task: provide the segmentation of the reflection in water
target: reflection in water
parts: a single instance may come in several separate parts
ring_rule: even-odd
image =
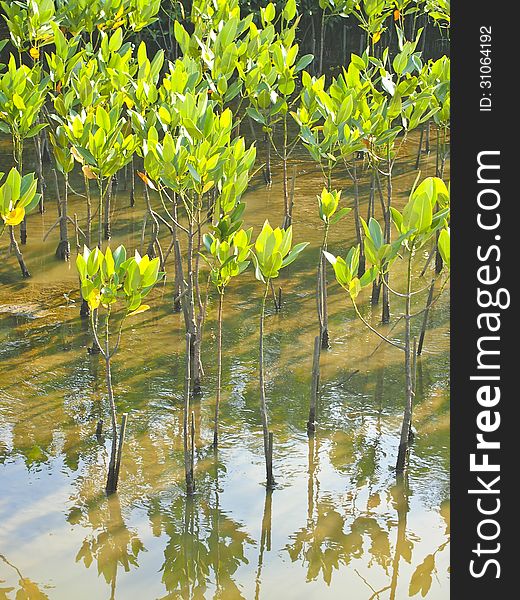
[[[71,510],[68,521],[76,524],[83,519],[82,527],[91,527],[94,532],[85,538],[76,556],[76,562],[82,562],[88,569],[95,562],[98,574],[103,576],[106,582],[110,587],[110,600],[114,600],[116,596],[116,587],[118,570],[120,566],[127,572],[133,567],[138,568],[138,555],[145,549],[136,532],[129,530],[126,526],[122,516],[120,502],[117,496],[113,495],[108,497],[100,497],[87,506],[75,507]]]
[[[448,436],[449,408],[446,376],[449,366],[449,314],[446,296],[432,310],[424,351],[418,363],[414,413],[416,434],[407,481],[396,483],[393,470],[403,403],[401,356],[382,345],[357,321],[341,290],[331,282],[329,293],[330,352],[322,353],[321,385],[316,436],[306,437],[312,342],[316,333],[314,290],[320,231],[314,196],[322,189],[321,176],[300,156],[295,187],[295,237],[312,242],[295,267],[281,278],[285,303],[280,313],[268,308],[268,319],[273,320],[266,358],[269,380],[268,400],[275,438],[280,487],[268,494],[262,485],[263,461],[257,390],[257,295],[252,273],[230,291],[224,326],[227,340],[223,363],[222,444],[216,457],[211,447],[215,377],[215,298],[210,298],[204,350],[205,378],[202,398],[193,403],[196,423],[197,492],[192,501],[184,499],[182,457],[183,316],[171,313],[171,282],[154,292],[154,309],[136,318],[113,367],[118,410],[130,415],[118,497],[107,499],[101,494],[107,457],[106,440],[94,434],[98,420],[109,421],[100,358],[85,353],[91,339],[79,318],[74,267],[53,261],[54,248],[37,241],[50,225],[47,214],[30,216],[31,239],[26,256],[35,277],[22,284],[0,270],[0,551],[0,600],[38,599],[71,600],[71,584],[77,600],[152,600],[180,598],[337,600],[347,589],[354,600],[402,600],[415,597],[443,600],[447,597],[449,526]],[[260,187],[248,193],[245,221],[258,229],[266,217],[282,213],[280,180],[270,190]],[[139,245],[143,207],[138,197],[135,208],[118,207],[114,215],[114,244]],[[343,255],[356,236],[350,220],[331,231],[330,250]],[[396,208],[401,205],[416,176],[407,166],[396,178]],[[364,316],[376,326],[381,315],[366,298],[360,303]],[[403,329],[398,300],[392,308],[395,320],[385,333],[398,336]],[[429,176],[435,168],[425,160],[422,175]],[[417,150],[412,138],[406,142],[409,157]],[[74,211],[83,201],[72,197]]]
[[[230,518],[218,508],[218,499],[213,508],[199,498],[179,497],[173,502],[168,515],[164,515],[164,532],[169,537],[164,553],[164,562],[161,568],[163,582],[168,592],[164,599],[183,598],[205,598],[209,581],[214,582],[215,589],[214,598],[239,599],[244,598],[232,577],[239,566],[248,562],[245,553],[245,545],[254,543],[243,530],[241,525]]]
[[[273,490],[268,488],[267,487],[265,494],[264,508],[262,518],[261,535],[259,552],[258,557],[258,563],[256,577],[255,596],[255,600],[260,598],[262,570],[264,559],[264,552],[268,552],[271,551],[271,537],[272,515],[272,502]]]
[[[7,585],[4,586],[5,581],[0,578],[0,600],[8,600],[12,592],[15,596],[17,600],[49,600],[49,596],[43,592],[41,590],[38,585],[29,579],[23,576],[19,569],[8,560],[4,555],[0,554],[0,559],[5,565],[13,570],[18,577],[18,580],[15,587]]]
[[[407,538],[407,516],[409,509],[409,490],[407,474],[398,476],[396,483],[390,491],[392,498],[394,507],[397,513],[398,520],[397,531],[397,536],[392,564],[392,578],[390,588],[390,600],[395,600],[396,596],[400,561],[402,557],[407,563],[411,562],[413,546],[413,542]]]

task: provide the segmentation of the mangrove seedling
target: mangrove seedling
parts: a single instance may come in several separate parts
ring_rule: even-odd
[[[211,281],[218,291],[219,297],[218,303],[217,346],[217,382],[213,444],[216,449],[218,445],[218,425],[221,394],[222,360],[222,327],[224,296],[226,287],[233,277],[240,275],[248,266],[250,262],[248,260],[251,244],[252,227],[246,231],[241,229],[223,238],[219,238],[210,233],[205,234],[203,240],[205,246],[211,257],[210,261],[206,259],[211,268],[210,277]],[[222,234],[222,230],[216,226],[214,231],[217,235]]]
[[[58,195],[58,202],[59,210],[58,219],[46,234],[47,236],[54,227],[59,226],[60,240],[55,253],[56,257],[61,260],[68,261],[70,257],[70,243],[68,233],[68,226],[69,220],[74,225],[73,221],[68,214],[69,173],[74,169],[74,158],[70,151],[68,139],[63,127],[59,124],[54,132],[49,132],[49,138],[53,151],[57,168],[63,176],[64,182],[63,196]],[[58,187],[56,192],[60,193]]]
[[[23,151],[25,141],[37,135],[46,125],[37,122],[40,110],[45,101],[48,82],[48,78],[42,78],[41,69],[37,66],[30,68],[24,65],[18,67],[12,54],[7,66],[7,70],[0,78],[0,132],[10,134],[12,139],[14,161],[20,174],[23,174]],[[27,237],[26,222],[24,218],[20,226],[20,240],[22,245],[26,244]],[[26,277],[22,267],[22,277]],[[20,251],[14,251],[21,255]]]
[[[348,292],[358,318],[373,332],[386,342],[404,352],[405,390],[405,401],[396,468],[398,475],[404,471],[412,434],[412,415],[414,391],[413,374],[413,365],[415,361],[411,331],[411,320],[415,317],[424,314],[442,293],[442,288],[436,298],[430,300],[425,309],[415,314],[412,313],[412,298],[429,288],[414,290],[412,278],[413,272],[413,260],[419,249],[439,231],[439,251],[449,269],[449,233],[447,229],[447,220],[449,216],[449,208],[434,212],[435,207],[441,204],[447,204],[443,198],[448,196],[449,192],[443,181],[438,178],[429,177],[413,190],[402,213],[391,207],[393,223],[400,236],[390,244],[386,243],[383,228],[373,217],[368,222],[362,221],[365,235],[365,247],[367,259],[372,265],[360,279],[356,276],[359,260],[359,246],[352,247],[345,258],[335,257],[325,251],[325,256],[333,266],[338,283]],[[356,300],[363,287],[372,283],[378,275],[382,275],[381,280],[390,293],[405,300],[404,323],[405,327],[403,344],[391,340],[372,327],[359,311]],[[384,276],[399,257],[403,257],[407,264],[406,287],[405,292],[399,292],[390,287]]]
[[[321,195],[317,196],[320,217],[324,224],[324,230],[318,265],[317,286],[317,306],[320,331],[321,347],[325,349],[329,347],[328,317],[327,296],[326,269],[326,260],[324,254],[327,250],[328,236],[330,225],[337,223],[340,219],[351,211],[351,208],[344,207],[337,211],[341,194],[342,193],[335,190],[329,191],[325,188],[323,188]]]
[[[91,251],[85,246],[83,254],[78,254],[76,261],[77,269],[80,275],[82,296],[89,303],[92,330],[96,342],[105,361],[107,390],[111,413],[112,429],[112,444],[106,488],[107,495],[114,493],[117,488],[126,419],[122,421],[121,434],[117,433],[117,417],[111,375],[111,360],[119,348],[123,327],[126,319],[151,308],[141,302],[163,275],[159,271],[159,258],[151,260],[145,254],[142,258],[136,250],[135,256],[127,259],[125,246],[119,246],[113,253],[108,246],[104,254],[98,247]],[[111,346],[111,318],[116,322],[116,341]],[[105,322],[101,325],[98,313],[103,308]],[[116,312],[117,304],[122,306],[124,310]]]
[[[272,488],[275,483],[272,464],[273,450],[273,434],[269,430],[269,426],[265,390],[264,355],[264,325],[266,300],[271,280],[279,276],[280,270],[293,262],[309,243],[307,242],[296,244],[291,250],[292,240],[292,225],[285,230],[279,228],[273,229],[266,220],[254,246],[254,250],[251,255],[255,265],[255,275],[258,280],[264,283],[264,292],[261,305],[260,322],[259,351],[260,408],[263,428],[264,450],[266,465],[266,479],[268,488]]]
[[[0,214],[1,220],[0,227],[0,237],[7,226],[9,231],[10,243],[10,247],[14,252],[18,260],[23,278],[31,277],[25,264],[22,253],[20,251],[14,233],[14,227],[20,224],[28,213],[39,203],[40,198],[40,194],[36,192],[37,186],[37,182],[33,172],[22,177],[17,169],[13,167],[0,187]],[[4,174],[0,172],[0,182],[3,178]]]

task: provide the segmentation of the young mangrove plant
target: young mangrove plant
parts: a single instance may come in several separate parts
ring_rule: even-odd
[[[264,450],[266,465],[266,480],[268,488],[272,488],[275,483],[272,464],[273,452],[273,434],[269,430],[269,425],[265,389],[264,348],[264,327],[266,299],[270,288],[270,281],[279,276],[280,270],[293,262],[308,244],[308,242],[299,243],[292,247],[292,225],[285,230],[278,228],[273,230],[268,221],[266,220],[261,231],[256,240],[254,250],[251,254],[255,267],[255,277],[264,284],[264,293],[262,299],[260,317],[259,348],[260,407],[263,428]]]
[[[341,191],[334,190],[330,191],[323,187],[321,195],[317,196],[318,201],[319,215],[324,224],[323,238],[320,250],[317,275],[317,308],[320,331],[321,347],[325,349],[329,348],[328,315],[327,289],[326,274],[326,261],[324,253],[327,249],[329,228],[350,212],[352,208],[344,207],[337,211],[341,195]]]
[[[22,177],[16,168],[13,167],[0,187],[0,216],[2,221],[0,224],[0,237],[7,226],[10,240],[10,247],[14,252],[17,258],[24,278],[30,277],[30,275],[16,241],[14,231],[14,227],[20,224],[28,213],[39,203],[40,198],[40,194],[36,192],[37,184],[34,173],[28,174]],[[2,181],[4,174],[0,172],[0,181]]]
[[[42,76],[40,67],[35,65],[32,69],[24,65],[17,67],[13,54],[11,55],[8,64],[7,70],[0,78],[0,132],[11,134],[13,149],[13,158],[20,174],[23,174],[23,157],[25,140],[35,137],[46,125],[37,122],[39,112],[45,101],[48,79]],[[24,217],[20,225],[20,240],[22,245],[26,244],[27,236],[26,222]],[[23,277],[27,277],[26,272],[22,266],[23,258],[20,251],[15,248],[15,243],[11,243],[17,255],[21,257],[20,265]]]
[[[98,234],[97,238],[98,248],[101,248],[103,240],[111,238],[110,207],[111,181],[116,173],[129,163],[136,149],[137,143],[136,137],[128,131],[128,121],[122,114],[122,108],[116,104],[108,111],[100,104],[93,113],[82,112],[71,119],[71,123],[65,130],[73,147],[73,154],[75,158],[82,166],[83,172],[87,180],[97,180],[99,193],[98,204]]]
[[[384,234],[380,224],[372,217],[367,224],[364,220],[366,258],[372,265],[360,279],[357,275],[359,256],[359,245],[351,248],[345,260],[325,252],[325,256],[333,266],[338,283],[348,292],[358,318],[373,332],[386,342],[404,352],[405,401],[396,468],[397,473],[404,472],[412,434],[412,415],[414,391],[413,366],[416,358],[412,336],[411,322],[413,318],[424,314],[442,293],[446,280],[437,297],[430,300],[425,309],[412,314],[412,300],[414,296],[428,290],[429,286],[418,290],[413,289],[413,262],[418,252],[438,231],[442,230],[439,240],[439,249],[449,269],[449,234],[447,229],[447,220],[449,216],[449,207],[435,212],[436,205],[448,203],[440,197],[448,197],[448,189],[442,180],[429,177],[412,191],[408,202],[401,213],[392,207],[392,221],[400,237],[390,244],[386,243]],[[383,275],[382,280],[391,294],[405,301],[404,322],[405,326],[403,343],[394,342],[376,330],[362,315],[358,307],[356,300],[362,289],[373,282],[378,275]],[[400,293],[389,286],[384,275],[399,257],[406,261],[406,277],[405,290]]]
[[[104,254],[98,247],[91,251],[85,246],[83,254],[78,254],[76,261],[77,269],[80,275],[82,296],[88,302],[91,315],[91,326],[95,340],[105,361],[106,375],[106,384],[111,415],[112,429],[112,443],[106,487],[107,494],[113,494],[117,489],[127,415],[123,416],[120,435],[117,431],[117,414],[113,391],[111,372],[111,361],[119,347],[123,329],[126,319],[149,309],[142,301],[164,274],[159,272],[159,258],[151,260],[147,256],[141,257],[136,250],[134,257],[128,258],[124,246],[120,246],[113,252],[108,246]],[[98,314],[103,309],[104,319],[102,324]],[[115,335],[116,342],[111,344],[111,338]],[[121,306],[123,310],[116,310]]]
[[[248,51],[241,58],[238,68],[240,76],[244,79],[244,92],[251,104],[246,110],[247,115],[262,126],[266,142],[266,155],[265,178],[267,183],[271,184],[271,147],[282,163],[284,204],[283,228],[287,228],[292,222],[293,203],[294,199],[289,191],[288,178],[288,162],[299,140],[299,135],[290,140],[289,117],[290,110],[299,97],[295,92],[302,70],[312,62],[313,56],[309,54],[302,56],[298,59],[299,45],[294,42],[298,25],[301,17],[297,15],[297,9],[295,0],[291,0],[284,5],[277,18],[274,4],[270,3],[259,12],[264,30],[260,33],[251,27],[248,42]],[[282,137],[278,144],[275,139],[274,132],[276,127],[281,127]],[[275,31],[274,23],[278,25],[280,32]]]
[[[217,384],[215,408],[213,446],[217,448],[219,435],[218,428],[221,393],[222,365],[222,326],[225,289],[233,277],[240,275],[248,266],[250,262],[248,258],[250,253],[252,228],[246,231],[242,229],[230,232],[228,223],[220,223],[215,229],[215,235],[210,233],[204,234],[203,242],[211,258],[207,260],[211,268],[210,277],[212,283],[216,288],[219,296],[218,305],[217,332]],[[230,223],[232,228],[234,224]]]
[[[57,186],[58,198],[58,219],[45,235],[47,235],[57,226],[59,226],[60,238],[55,254],[58,259],[68,261],[70,257],[70,243],[68,233],[68,224],[70,220],[74,226],[74,222],[68,214],[69,173],[74,169],[74,158],[70,151],[68,140],[67,136],[62,126],[57,126],[55,132],[49,132],[49,137],[58,170],[63,176],[64,182],[63,195],[59,194],[59,189]]]
[[[191,335],[192,350],[191,367],[191,384],[194,391],[200,393],[203,374],[201,353],[203,327],[205,319],[208,285],[205,294],[201,284],[200,260],[204,228],[212,222],[213,217],[233,211],[247,187],[256,155],[255,145],[246,149],[243,137],[232,138],[233,123],[231,109],[225,109],[220,115],[217,111],[217,105],[211,101],[205,91],[195,94],[173,90],[167,94],[162,89],[160,94],[168,100],[157,110],[158,118],[166,133],[159,143],[159,131],[154,127],[149,128],[144,157],[144,165],[148,176],[156,182],[164,213],[178,232],[183,232],[187,239],[185,280],[181,276],[182,262],[179,238],[175,239],[175,255],[180,282],[183,288],[181,297],[186,329]],[[177,202],[179,207],[184,209],[187,219],[186,226],[181,225],[177,219]],[[173,192],[173,210],[168,210],[165,200],[169,191]],[[165,79],[170,87],[181,82]]]

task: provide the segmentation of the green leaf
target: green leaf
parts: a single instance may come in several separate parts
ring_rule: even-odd
[[[25,110],[26,106],[21,96],[16,93],[14,93],[12,97],[12,100],[15,107],[20,110]]]
[[[83,256],[84,255],[78,254],[76,260],[76,265],[80,278],[81,281],[85,280],[87,275],[87,264]]]
[[[267,23],[268,23],[272,22],[276,15],[276,12],[275,7],[273,3],[270,3],[265,7],[264,12],[264,17]]]
[[[311,54],[306,54],[301,57],[297,62],[295,68],[295,72],[299,72],[306,68],[314,59],[314,56]]]
[[[247,114],[255,121],[263,125],[267,124],[266,123],[264,116],[255,108],[250,106],[246,110],[246,114]]]
[[[114,268],[116,272],[119,271],[120,267],[121,267],[122,263],[126,261],[126,250],[124,246],[120,245],[113,253],[114,264]]]
[[[143,304],[138,307],[138,308],[127,314],[127,317],[130,317],[144,312],[150,309],[150,306],[145,304]]]
[[[99,249],[96,247],[90,254],[87,261],[87,272],[90,277],[93,277],[99,270],[102,259],[103,261],[103,256]]]
[[[376,266],[372,266],[367,270],[365,272],[361,278],[359,279],[361,287],[365,287],[369,285],[374,281],[378,274],[378,270]]]
[[[430,199],[426,193],[424,193],[412,199],[405,207],[403,211],[403,224],[406,229],[415,229],[418,234],[426,232],[430,228],[432,221],[432,207]]]
[[[383,233],[380,224],[374,218],[370,218],[368,225],[369,233],[370,231],[370,236],[375,245],[376,249],[379,249],[383,243]]]
[[[438,241],[438,246],[441,257],[445,265],[450,269],[450,232],[449,228],[441,230]]]
[[[331,217],[330,222],[331,225],[335,224],[340,221],[343,217],[350,213],[352,209],[348,207],[344,207],[340,209]]]
[[[123,40],[123,33],[122,28],[119,27],[112,35],[109,42],[109,50],[113,52],[116,52],[121,48]]]
[[[282,267],[285,267],[295,261],[298,256],[309,244],[309,242],[305,242],[296,244],[285,258],[282,263]]]
[[[294,18],[296,14],[297,8],[296,4],[296,0],[287,0],[283,9],[283,16],[286,21],[292,21]]]
[[[105,253],[105,263],[107,276],[110,278],[114,274],[115,270],[115,262],[110,247],[107,247]]]

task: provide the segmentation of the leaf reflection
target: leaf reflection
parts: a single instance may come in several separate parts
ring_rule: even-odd
[[[76,556],[76,562],[82,562],[87,569],[95,562],[97,566],[98,574],[102,574],[106,582],[111,587],[111,598],[115,598],[117,575],[120,565],[126,573],[133,567],[138,567],[138,556],[145,548],[136,533],[127,527],[122,516],[119,498],[114,495],[80,507],[75,507],[69,515],[69,521],[86,520],[95,532],[85,538]]]
[[[184,598],[189,599],[204,598],[210,584],[215,586],[214,598],[223,598],[231,600],[244,598],[233,578],[240,565],[249,563],[246,557],[246,545],[255,543],[242,529],[242,525],[233,520],[218,507],[218,495],[213,507],[201,498],[192,499],[183,497],[176,498],[167,514],[163,515],[164,530],[169,539],[164,552],[164,562],[161,568],[163,582],[168,592],[162,599]]]

